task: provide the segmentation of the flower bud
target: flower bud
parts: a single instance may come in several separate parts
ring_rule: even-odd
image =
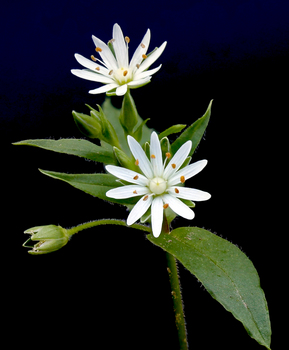
[[[67,244],[69,239],[69,236],[66,229],[62,228],[61,226],[52,225],[48,225],[44,226],[40,226],[31,228],[23,232],[32,235],[22,246],[29,248],[33,249],[27,252],[34,255],[46,254],[58,250]],[[39,241],[33,245],[26,245],[34,242],[35,241]]]
[[[102,137],[102,128],[100,122],[93,116],[91,116],[73,111],[72,114],[75,122],[80,131],[86,136],[90,138],[97,138],[101,139]]]

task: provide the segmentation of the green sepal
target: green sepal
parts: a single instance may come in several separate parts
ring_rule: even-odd
[[[210,118],[211,112],[211,108],[213,100],[211,100],[207,109],[204,115],[187,128],[173,143],[171,146],[172,152],[174,155],[177,151],[186,141],[191,140],[192,142],[192,147],[189,155],[191,156],[194,152],[196,148],[201,140],[206,129]]]
[[[127,154],[118,148],[117,147],[113,147],[113,150],[116,158],[121,166],[131,170],[139,172],[139,167],[136,166],[135,163],[132,158],[128,157]]]
[[[95,117],[91,116],[81,113],[75,112],[77,111],[72,111],[72,114],[76,125],[80,131],[81,133],[90,138],[95,139],[101,139],[102,137],[102,128],[100,122]]]
[[[147,118],[147,119],[141,122],[139,126],[137,126],[131,135],[132,136],[136,139],[136,141],[140,142],[142,138],[143,133],[143,129],[146,124],[150,119],[151,118]]]
[[[190,272],[196,276],[213,298],[217,300],[228,311],[232,313],[234,317],[242,323],[249,335],[266,348],[270,350],[271,330],[268,308],[264,293],[260,286],[260,280],[257,272],[253,264],[243,252],[233,244],[222,238],[204,229],[196,227],[182,227],[174,230],[168,234],[161,234],[157,239],[151,234],[146,237],[154,244],[160,247],[178,259]]]
[[[164,161],[167,157],[167,154],[171,154],[171,147],[169,139],[167,137],[163,137],[160,141],[160,143],[162,154],[163,159]]]
[[[117,134],[114,128],[106,116],[103,110],[100,105],[97,105],[99,112],[95,109],[88,105],[86,105],[90,108],[90,112],[91,116],[99,120],[102,130],[102,134],[100,138],[102,140],[113,146],[119,147],[120,149],[120,146]]]
[[[164,131],[159,134],[159,138],[160,140],[164,137],[166,137],[172,134],[181,132],[186,126],[185,124],[176,124],[178,125],[174,125],[170,127]]]

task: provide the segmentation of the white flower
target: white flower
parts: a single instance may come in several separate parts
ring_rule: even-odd
[[[133,184],[109,190],[106,194],[107,198],[122,199],[138,196],[142,196],[132,209],[127,219],[127,224],[131,225],[137,221],[151,207],[151,214],[152,230],[154,237],[158,237],[161,232],[163,220],[163,211],[169,207],[177,214],[187,219],[194,219],[194,213],[181,199],[199,201],[208,200],[211,196],[209,193],[195,189],[184,187],[185,181],[197,174],[206,166],[208,160],[202,160],[183,167],[180,169],[190,152],[192,145],[191,140],[184,143],[172,158],[168,152],[163,163],[162,153],[159,138],[155,132],[151,133],[150,147],[150,158],[149,160],[139,143],[132,137],[128,135],[128,143],[131,151],[142,174],[122,167],[111,165],[106,166],[106,170],[118,178]]]
[[[118,24],[114,24],[113,29],[113,39],[109,41],[113,46],[114,53],[104,42],[94,36],[92,38],[96,47],[95,49],[101,57],[102,61],[91,55],[92,61],[76,53],[75,56],[76,60],[87,69],[76,69],[70,70],[73,74],[81,78],[105,84],[104,86],[88,91],[92,94],[97,94],[107,92],[116,89],[116,95],[120,96],[125,94],[128,88],[132,89],[140,87],[150,82],[151,76],[159,70],[162,66],[149,70],[147,70],[157,59],[162,53],[167,43],[165,42],[148,56],[146,55],[150,40],[150,30],[148,29],[142,41],[134,53],[134,54],[129,64],[128,45],[130,39],[127,37],[124,38],[121,28]]]

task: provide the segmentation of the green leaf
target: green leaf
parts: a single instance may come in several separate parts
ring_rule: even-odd
[[[192,142],[192,147],[191,151],[189,155],[191,156],[194,152],[196,148],[201,140],[208,124],[210,118],[211,112],[212,101],[211,101],[204,115],[187,128],[175,141],[171,146],[172,152],[174,155],[176,152],[186,141],[191,140]]]
[[[111,189],[118,187],[123,185],[115,180],[117,179],[113,175],[107,174],[71,174],[55,172],[38,169],[42,173],[55,179],[61,180],[82,191],[95,197],[108,201],[115,203],[126,205],[127,207],[131,207],[132,204],[135,204],[138,199],[134,198],[124,199],[119,200],[111,198],[106,197],[106,192]]]
[[[166,137],[172,134],[181,132],[186,126],[185,124],[176,124],[178,125],[174,125],[170,127],[161,133],[160,132],[159,137],[160,141],[163,137]]]
[[[108,150],[103,147],[98,146],[86,140],[82,139],[62,139],[58,140],[44,139],[26,140],[14,143],[14,145],[27,145],[37,147],[48,150],[60,153],[64,153],[81,157],[98,162],[102,162],[108,164],[117,164],[117,162],[113,152]]]
[[[242,322],[249,335],[266,348],[270,350],[270,342],[271,332],[268,308],[264,293],[260,286],[260,281],[257,272],[252,263],[242,251],[234,245],[229,242],[206,230],[195,227],[182,227],[174,230],[169,234],[163,234],[157,239],[150,235],[147,236],[150,241],[171,254],[176,258],[192,273],[198,278],[213,298],[220,302],[225,308],[233,314],[235,318]]]

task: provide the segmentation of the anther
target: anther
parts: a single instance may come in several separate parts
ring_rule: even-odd
[[[98,61],[97,60],[94,55],[91,55],[91,59],[94,61]]]
[[[137,167],[139,165],[139,161],[140,160],[136,159],[135,164]]]
[[[174,170],[176,168],[176,164],[172,163],[174,164],[171,165]]]
[[[98,67],[94,68],[98,71],[100,70],[100,67]]]
[[[169,207],[169,204],[167,203],[163,205],[163,208],[166,209]]]
[[[113,71],[114,70],[110,70],[109,75],[112,75]]]
[[[155,159],[156,158],[154,154],[152,154],[151,157],[153,159]]]
[[[170,159],[169,158],[171,157],[171,153],[169,152],[166,153],[166,158]]]
[[[126,35],[125,40],[128,44],[130,42],[130,38],[127,36]]]
[[[102,49],[100,47],[96,47],[95,50],[97,52],[102,52]]]
[[[142,48],[145,48],[145,45],[142,43],[140,44]]]
[[[147,57],[147,55],[143,54],[142,57],[144,59],[148,58]]]
[[[179,191],[176,187],[175,189],[175,193],[177,193],[178,195]]]
[[[126,69],[123,73],[123,76],[125,76],[129,73],[128,72]]]
[[[182,176],[180,178],[181,183],[184,183],[185,182],[185,178],[186,177]]]
[[[137,175],[132,178],[135,180],[136,180],[140,177]]]
[[[140,67],[140,64],[136,64],[136,66],[139,70]]]
[[[112,43],[116,40],[114,39],[109,40],[110,43]]]
[[[143,201],[146,201],[147,200],[149,196],[147,194],[143,199]]]
[[[132,192],[135,194],[137,194],[137,191],[135,190]]]

